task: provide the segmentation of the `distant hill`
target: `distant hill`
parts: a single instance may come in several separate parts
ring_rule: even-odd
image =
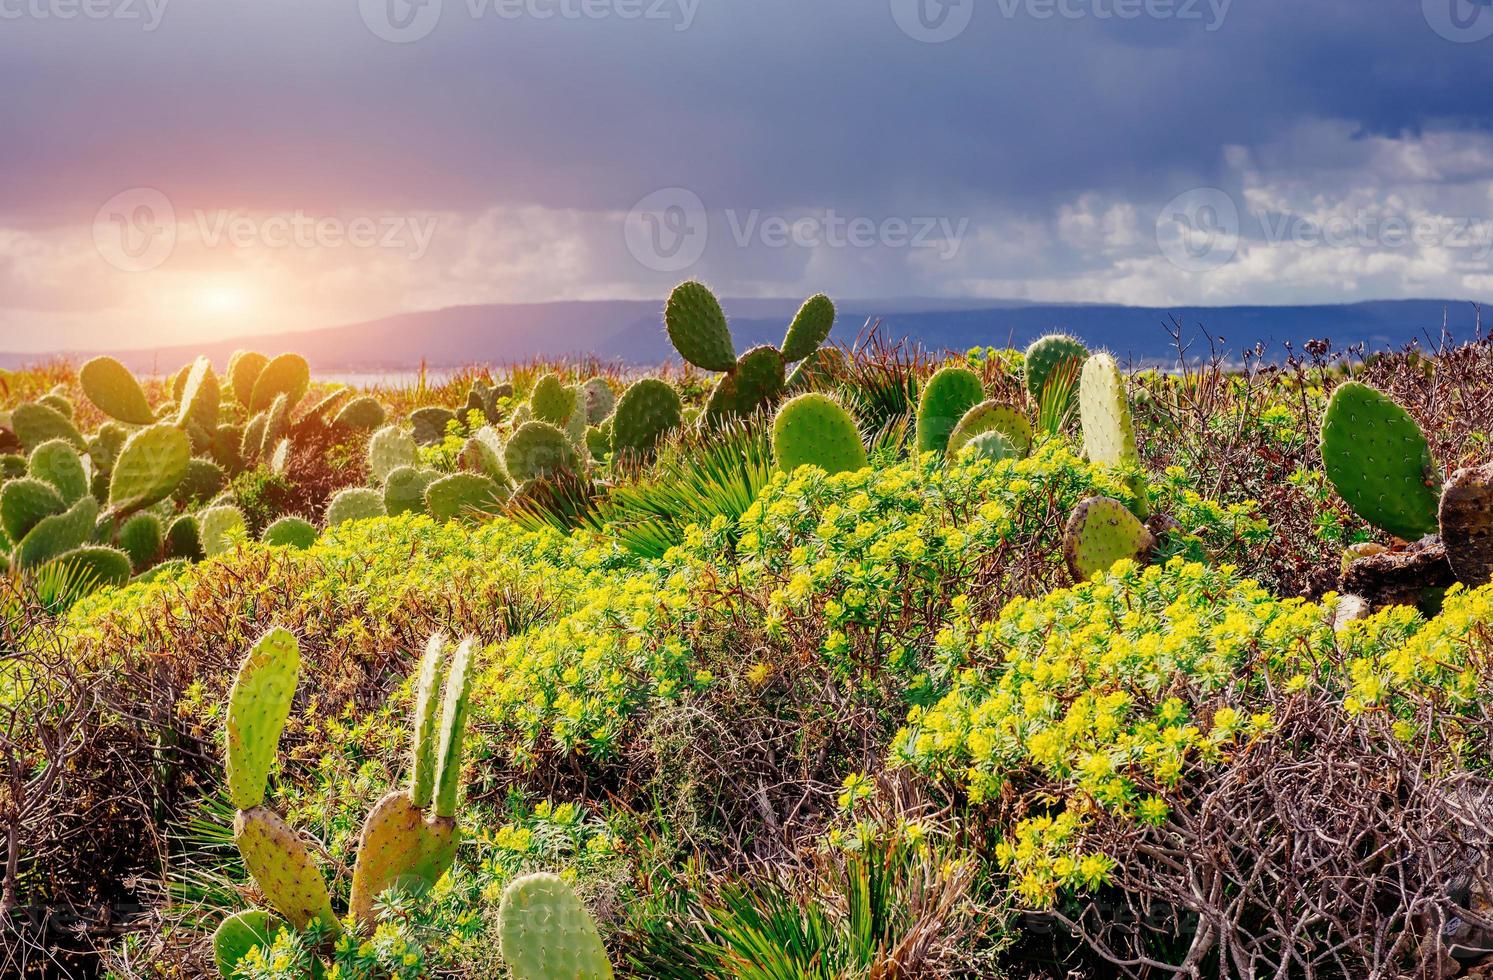
[[[1282,357],[1284,344],[1325,337],[1338,346],[1362,342],[1374,350],[1440,337],[1444,324],[1454,337],[1471,340],[1477,329],[1477,308],[1463,300],[1403,300],[1315,306],[1151,307],[908,298],[896,300],[842,301],[834,339],[849,344],[871,319],[880,319],[885,336],[912,340],[932,350],[963,350],[975,346],[1022,346],[1044,333],[1060,329],[1136,362],[1171,362],[1177,357],[1168,328],[1174,321],[1184,325],[1184,337],[1197,342],[1191,354],[1207,354],[1204,328],[1232,357],[1257,343],[1266,344],[1268,357]],[[585,354],[636,365],[658,364],[674,356],[662,327],[662,301],[598,301],[469,306],[393,316],[368,322],[297,332],[244,337],[198,345],[110,351],[139,372],[167,372],[203,353],[221,367],[235,348],[303,352],[317,371],[400,369],[424,362],[433,367],[520,361],[532,358]],[[723,300],[740,351],[754,344],[779,342],[798,300]],[[0,366],[15,367],[38,361],[38,354],[0,354]],[[99,351],[58,352],[81,360]]]

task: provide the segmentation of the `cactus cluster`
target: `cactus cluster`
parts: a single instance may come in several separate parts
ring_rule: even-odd
[[[1354,380],[1338,386],[1330,399],[1321,427],[1320,448],[1326,474],[1340,496],[1361,518],[1390,535],[1410,542],[1437,533],[1455,579],[1473,588],[1493,581],[1493,463],[1459,470],[1443,483],[1424,434],[1406,410],[1384,394]]]
[[[781,348],[770,346],[755,347],[738,358],[728,322],[717,298],[706,286],[693,280],[678,285],[669,296],[665,312],[665,328],[674,347],[685,361],[705,370],[723,373],[707,403],[703,420],[712,426],[732,417],[747,416],[777,403],[787,386],[787,365],[813,357],[832,331],[835,318],[834,304],[822,293],[807,300],[789,325]]]
[[[231,977],[239,959],[286,927],[303,931],[315,922],[335,935],[342,929],[316,859],[298,833],[265,803],[267,784],[281,733],[291,710],[301,666],[298,640],[290,632],[276,627],[261,637],[241,664],[230,694],[226,719],[225,775],[229,799],[235,807],[234,838],[246,867],[263,897],[279,916],[255,909],[226,918],[212,937],[216,961],[222,976]],[[374,898],[392,886],[420,892],[434,884],[453,863],[460,832],[456,821],[467,705],[470,698],[472,643],[469,639],[454,648],[439,634],[428,643],[418,671],[409,787],[385,795],[368,814],[362,829],[349,906],[350,916],[360,932],[372,932]]]

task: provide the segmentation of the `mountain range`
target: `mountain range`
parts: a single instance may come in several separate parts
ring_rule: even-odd
[[[1175,363],[1177,333],[1188,347],[1189,356],[1207,355],[1211,344],[1236,360],[1244,349],[1263,343],[1266,358],[1282,358],[1287,342],[1298,347],[1309,339],[1328,339],[1338,346],[1362,343],[1369,349],[1395,348],[1414,341],[1435,343],[1445,331],[1458,340],[1469,340],[1483,329],[1479,307],[1466,300],[1417,299],[1302,306],[1139,307],[1101,304],[1050,304],[1013,301],[909,298],[841,302],[833,340],[850,345],[873,322],[887,339],[905,339],[933,350],[963,350],[977,346],[1022,346],[1044,333],[1062,330],[1135,363]],[[266,334],[188,345],[104,351],[59,351],[54,354],[80,361],[100,352],[115,355],[137,372],[165,373],[205,353],[221,368],[232,351],[242,347],[272,353],[293,349],[305,355],[317,372],[404,370],[424,363],[434,368],[587,354],[630,365],[659,364],[675,356],[662,326],[662,301],[621,300],[461,306],[305,331]],[[784,299],[723,299],[739,352],[759,343],[779,343],[799,301]],[[0,367],[15,368],[44,358],[35,353],[0,353]]]

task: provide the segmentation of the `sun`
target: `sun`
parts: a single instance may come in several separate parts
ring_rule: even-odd
[[[203,313],[220,317],[235,317],[247,313],[251,305],[251,296],[248,290],[238,284],[215,282],[207,285],[200,289],[197,296],[197,305]]]

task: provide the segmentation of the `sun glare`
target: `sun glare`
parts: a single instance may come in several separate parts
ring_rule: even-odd
[[[198,305],[203,313],[226,317],[241,315],[248,311],[250,304],[250,295],[244,288],[232,284],[214,283],[202,289],[198,296]]]

